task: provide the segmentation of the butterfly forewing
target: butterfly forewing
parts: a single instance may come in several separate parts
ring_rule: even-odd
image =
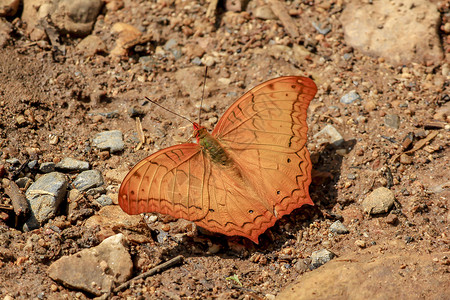
[[[213,133],[223,145],[236,159],[245,175],[249,180],[261,198],[267,199],[275,209],[275,214],[279,217],[290,212],[304,204],[312,204],[308,190],[311,179],[310,173],[312,167],[308,151],[305,146],[307,139],[307,131],[306,114],[309,103],[313,98],[318,89],[310,78],[292,76],[274,79],[252,89],[230,107],[219,122]]]

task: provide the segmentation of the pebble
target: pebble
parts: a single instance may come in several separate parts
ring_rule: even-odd
[[[217,244],[212,244],[208,249],[208,251],[206,251],[210,254],[214,254],[218,253],[221,249],[221,245]]]
[[[109,119],[117,118],[119,115],[119,111],[117,110],[112,110],[114,111],[107,112],[103,112],[97,113],[101,116],[105,117]]]
[[[96,187],[88,189],[85,193],[87,195],[95,195],[99,194],[97,195],[105,194],[106,192],[106,188],[102,186],[98,187]]]
[[[357,100],[360,100],[361,98],[359,94],[354,90],[351,91],[340,98],[340,102],[344,104],[350,104]]]
[[[402,154],[400,157],[400,163],[405,164],[411,164],[412,162],[412,158],[411,156],[406,154]]]
[[[20,164],[20,163],[19,159],[15,158],[9,158],[11,159],[7,159],[6,162],[7,163],[11,164],[12,165],[16,165]]]
[[[394,114],[387,114],[384,119],[385,125],[395,129],[398,129],[400,124],[400,119],[398,115]]]
[[[164,50],[171,52],[176,60],[178,60],[180,57],[181,59],[182,53],[180,47],[179,48],[177,40],[173,39],[169,39],[165,44],[164,46]]]
[[[398,223],[398,219],[397,215],[390,213],[386,218],[386,223],[391,225],[395,225],[394,226]]]
[[[349,231],[348,229],[341,221],[337,220],[329,227],[330,231],[339,234],[345,234],[349,233]]]
[[[54,172],[56,168],[56,164],[52,162],[45,162],[41,164],[39,168],[39,171],[43,173],[47,173]]]
[[[105,43],[103,42],[101,38],[95,35],[89,35],[86,37],[77,44],[76,49],[80,52],[86,57],[91,57],[98,53],[105,53],[107,52],[107,48]]]
[[[333,145],[336,146],[340,146],[344,141],[344,140],[341,134],[337,131],[335,127],[330,124],[326,126],[320,131],[313,136],[314,139],[317,139],[317,143],[320,144],[324,144],[328,143]]]
[[[27,164],[27,165],[29,169],[33,169],[37,167],[38,163],[38,162],[37,160],[33,160],[31,161]]]
[[[58,163],[55,166],[57,170],[68,172],[77,171],[84,171],[89,169],[89,163],[87,162],[68,157],[65,157]]]
[[[328,262],[336,256],[334,253],[326,249],[321,249],[323,250],[314,251],[311,255],[311,268],[314,269],[315,269],[323,265]]]
[[[321,35],[325,35],[329,33],[331,31],[331,27],[322,28],[322,26],[319,22],[317,25],[317,23],[313,21],[312,24],[312,25]]]
[[[30,178],[26,177],[22,177],[18,179],[14,182],[18,185],[19,188],[23,188],[27,189],[32,183],[33,182]]]
[[[59,1],[55,1],[53,9],[55,10],[50,14],[53,24],[60,29],[61,32],[72,34],[79,36],[87,36],[91,31],[103,4],[101,0],[63,0]]]
[[[6,170],[3,164],[0,164],[0,178],[1,178],[6,174]]]
[[[446,22],[443,27],[444,32],[445,32],[449,34],[450,34],[450,22]]]
[[[20,1],[18,0],[9,0],[5,1],[1,1],[0,4],[0,17],[8,17],[13,16],[17,13],[20,3]]]
[[[101,195],[101,196],[94,200],[99,204],[102,206],[112,205],[111,204],[113,203],[111,198],[110,197],[105,195]]]
[[[141,117],[145,116],[145,112],[143,108],[139,106],[133,105],[128,109],[128,113],[130,117],[134,118],[135,117]]]
[[[57,209],[64,199],[68,183],[65,175],[58,172],[53,172],[41,176],[28,188],[25,194],[27,200],[30,204],[30,208],[33,214],[24,226],[24,230],[30,230],[38,228],[43,223],[55,216]]]
[[[122,132],[119,130],[113,130],[111,131],[106,131],[96,134],[93,140],[93,145],[99,149],[102,150],[109,150],[111,153],[118,152],[122,151],[124,148],[124,144]]]
[[[114,285],[121,284],[131,277],[133,269],[133,263],[127,249],[126,240],[123,235],[120,233],[106,239],[96,247],[83,250],[73,255],[62,257],[50,265],[48,272],[49,277],[70,287],[87,292],[94,295],[99,296],[110,292]]]
[[[110,51],[110,55],[114,57],[119,57],[127,55],[127,50],[128,44],[139,38],[143,34],[140,30],[132,25],[120,22],[117,22],[112,27],[111,32],[117,35],[116,43],[112,50]]]
[[[294,265],[294,269],[301,274],[302,274],[308,271],[309,269],[307,262],[303,259],[299,259]]]
[[[368,101],[364,101],[364,109],[368,112],[374,111],[375,110],[377,106],[375,101],[373,100],[366,100]]]
[[[57,135],[51,134],[50,133],[49,139],[49,143],[50,145],[54,145],[58,144],[59,141],[59,137]]]
[[[356,240],[355,243],[355,245],[361,248],[365,248],[366,246],[366,242],[362,240]]]
[[[265,20],[276,20],[277,18],[275,14],[273,12],[271,8],[267,5],[257,5],[253,11],[254,16],[257,18],[259,18]]]
[[[383,187],[379,187],[373,191],[363,200],[362,205],[364,212],[368,213],[372,215],[384,213],[388,212],[391,207],[392,207],[394,203],[395,197],[393,192],[387,188]]]
[[[141,221],[141,215],[129,215],[122,210],[119,206],[111,205],[102,207],[96,214],[92,216],[86,220],[85,225],[86,227],[91,228],[99,227],[101,228],[112,228],[110,227],[123,228],[121,227],[129,228],[138,227]]]
[[[200,57],[194,57],[191,62],[193,64],[198,66],[202,65],[202,61]]]
[[[89,170],[81,173],[76,177],[72,184],[75,188],[82,192],[86,191],[89,189],[98,187],[104,184],[103,177],[100,171],[96,170]]]
[[[18,126],[21,126],[26,124],[26,120],[24,116],[22,115],[18,115],[16,118],[16,122]]]
[[[265,299],[270,300],[275,300],[276,298],[277,297],[273,294],[265,294]]]

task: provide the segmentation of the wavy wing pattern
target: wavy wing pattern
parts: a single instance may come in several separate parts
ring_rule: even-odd
[[[291,76],[273,79],[257,86],[245,94],[231,106],[220,120],[211,135],[207,134],[205,140],[217,140],[230,159],[226,165],[217,164],[199,144],[185,144],[173,146],[159,151],[138,163],[125,178],[119,191],[119,203],[126,213],[157,212],[193,221],[211,231],[229,235],[238,235],[246,237],[257,243],[259,235],[274,224],[280,217],[305,204],[312,204],[308,190],[311,179],[311,161],[305,145],[307,140],[307,128],[306,117],[307,109],[317,90],[316,86],[312,80],[304,77]]]

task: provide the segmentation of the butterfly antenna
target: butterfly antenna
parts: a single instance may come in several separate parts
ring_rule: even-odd
[[[205,72],[204,77],[203,88],[201,100],[199,111],[198,123],[200,126],[201,122],[201,114],[203,99],[204,99],[205,89],[207,73],[207,67],[205,67]]]
[[[186,120],[192,124],[195,124],[192,121],[185,117],[177,113],[172,111],[161,105],[152,100],[147,97],[144,98],[146,99],[152,103],[169,112],[173,114]]]

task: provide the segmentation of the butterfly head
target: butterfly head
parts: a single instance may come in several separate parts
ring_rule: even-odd
[[[202,126],[195,122],[193,124],[194,130],[193,135],[197,140],[198,145],[200,143],[200,139],[204,136],[206,132],[206,128]]]

